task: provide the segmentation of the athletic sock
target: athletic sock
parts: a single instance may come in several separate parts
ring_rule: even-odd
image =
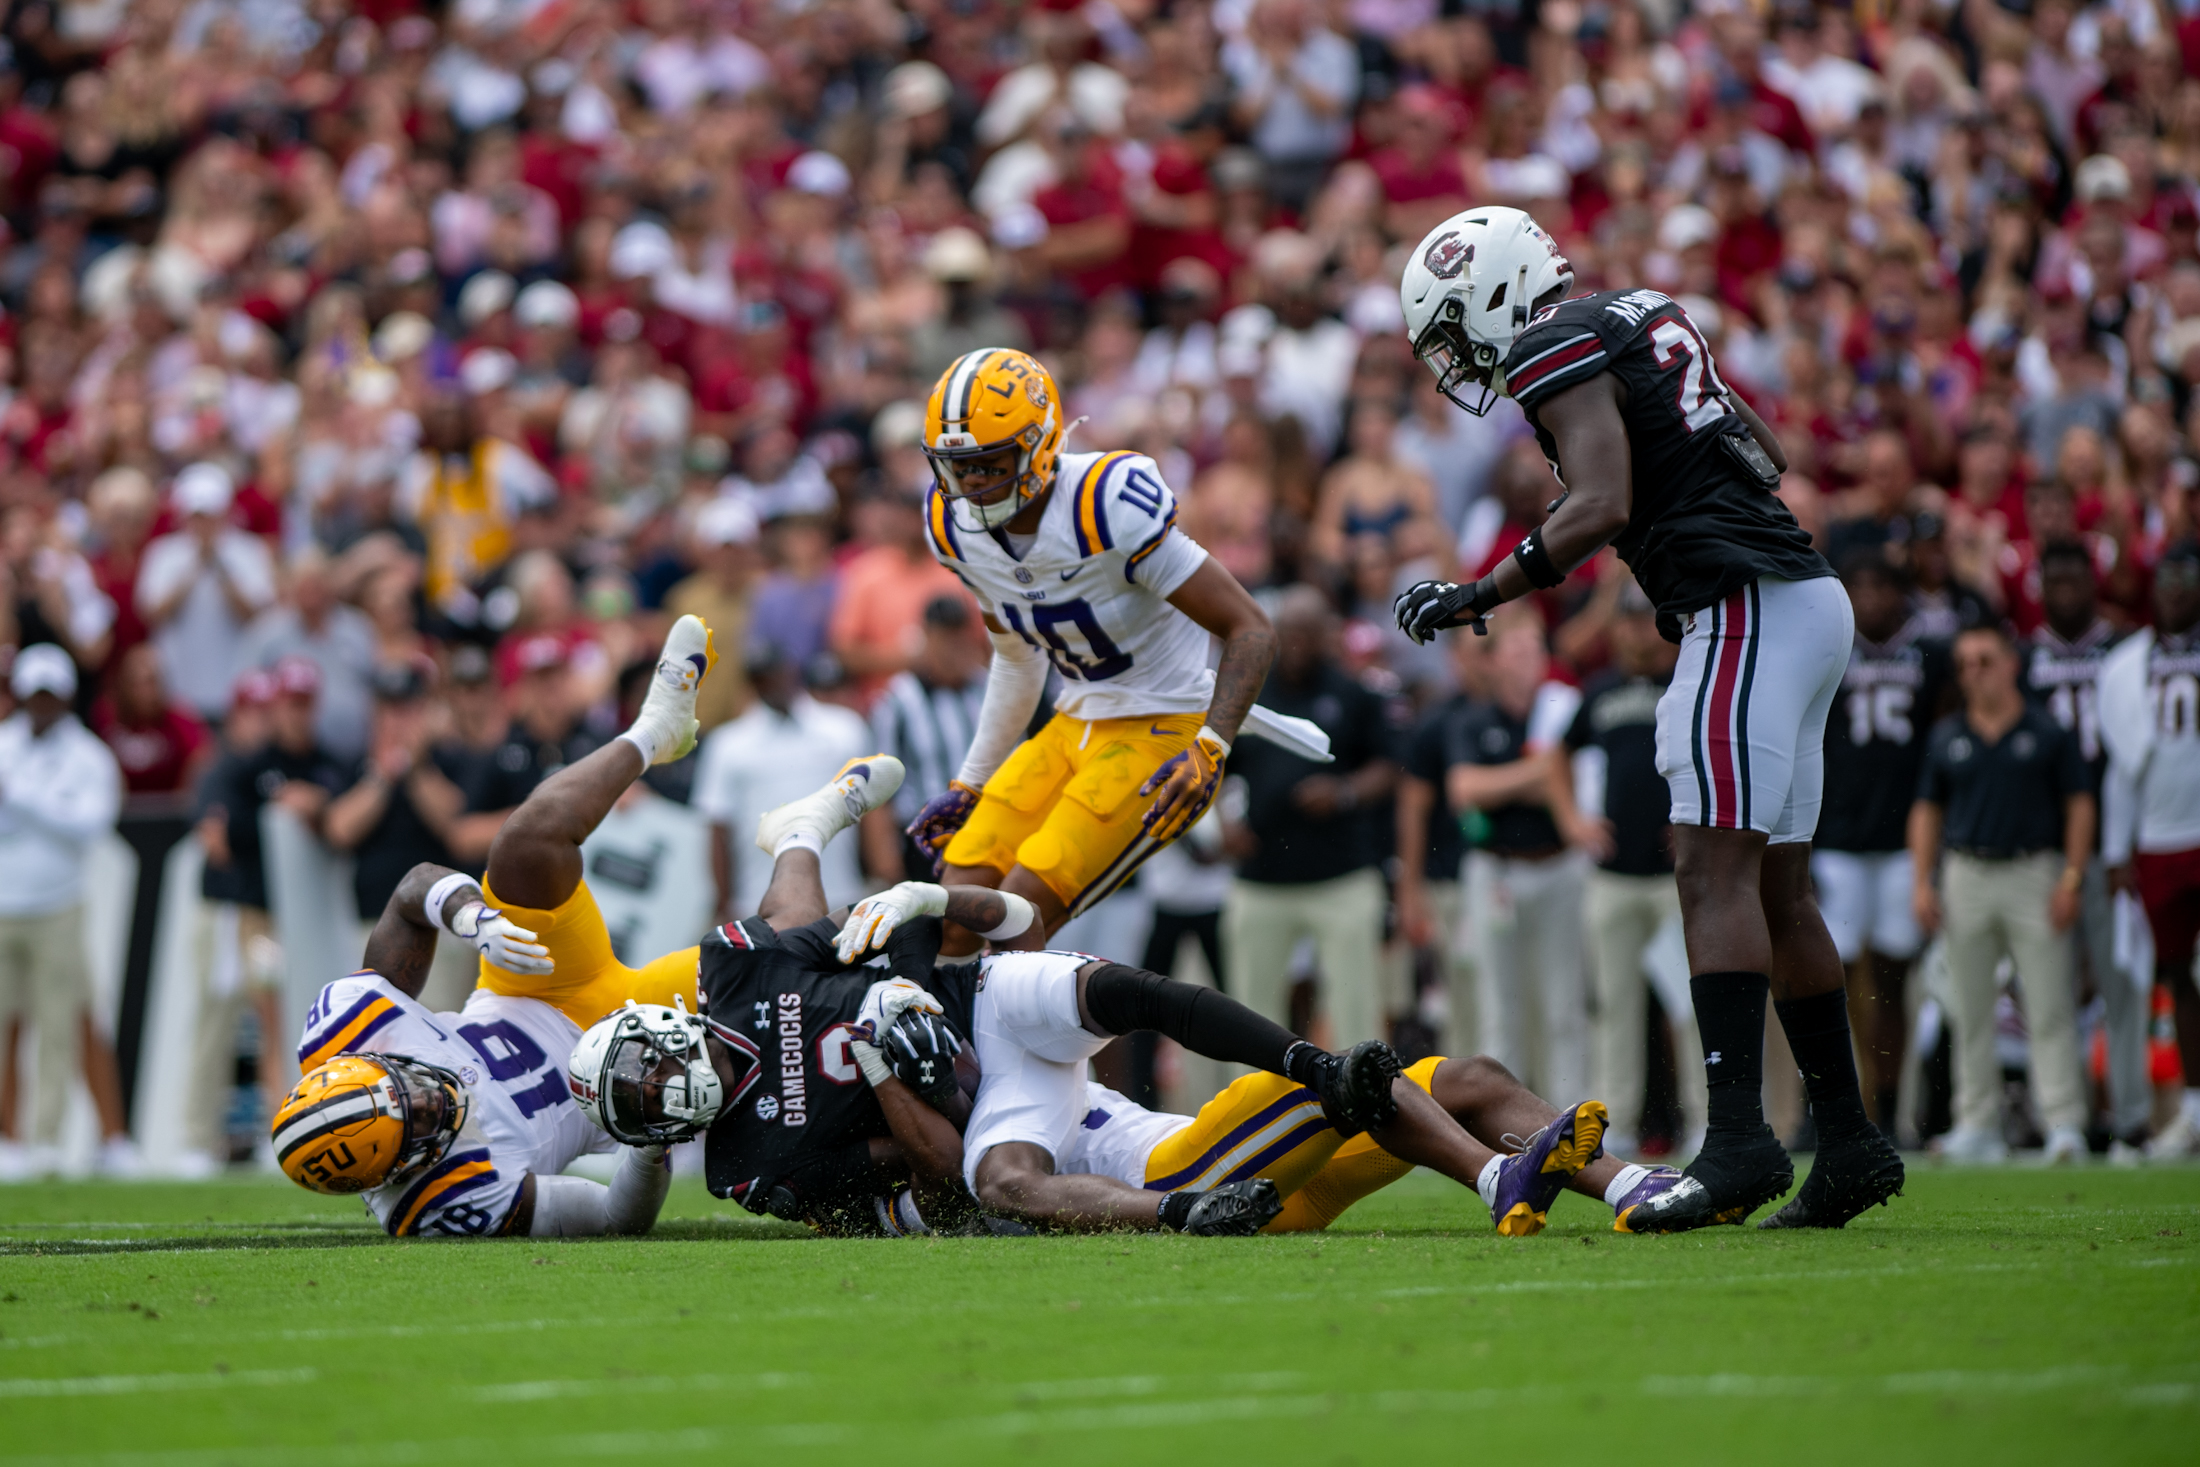
[[[1763,1127],[1762,1097],[1764,1030],[1770,982],[1764,973],[1736,971],[1694,975],[1689,981],[1705,1059],[1708,1106],[1708,1132],[1755,1133]]]
[[[1325,1053],[1308,1045],[1304,1061],[1293,1059],[1292,1050],[1302,1042],[1279,1024],[1209,988],[1183,983],[1119,964],[1108,964],[1095,972],[1086,984],[1085,1002],[1092,1019],[1113,1035],[1149,1029],[1167,1036],[1197,1054],[1281,1075],[1303,1084],[1313,1076],[1312,1059]],[[1306,1072],[1293,1074],[1294,1063]]]
[[[1874,1129],[1864,1109],[1853,1052],[1844,991],[1837,987],[1828,992],[1800,999],[1780,1001],[1774,1005],[1805,1084],[1821,1141],[1841,1141]]]
[[[782,836],[775,846],[772,854],[775,859],[791,850],[805,850],[821,857],[824,844],[817,832],[807,829],[795,829]]]
[[[1507,1157],[1495,1155],[1484,1167],[1478,1175],[1476,1184],[1478,1192],[1485,1204],[1494,1207],[1497,1184]]]
[[[1623,1199],[1649,1175],[1649,1169],[1638,1164],[1630,1164],[1622,1167],[1603,1193],[1603,1200],[1610,1206],[1617,1209]]]

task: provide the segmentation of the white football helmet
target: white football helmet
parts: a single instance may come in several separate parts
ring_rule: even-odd
[[[723,1085],[707,1053],[704,1020],[689,1012],[677,994],[672,1006],[638,1004],[632,1000],[588,1029],[577,1043],[568,1064],[569,1089],[585,1115],[614,1139],[631,1146],[657,1145],[690,1139],[708,1128],[723,1106]]]
[[[1564,294],[1572,289],[1573,271],[1550,236],[1525,211],[1495,206],[1464,210],[1436,226],[1415,249],[1404,270],[1399,293],[1415,355],[1434,373],[1444,394],[1471,414],[1483,415],[1505,391],[1501,364],[1516,338],[1527,327],[1534,304],[1555,286]]]

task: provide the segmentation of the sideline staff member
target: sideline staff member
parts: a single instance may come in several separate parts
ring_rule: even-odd
[[[2046,1160],[2075,1162],[2084,1156],[2085,1103],[2075,1033],[2071,938],[2096,827],[2095,801],[2079,741],[2018,690],[2018,654],[2005,629],[1996,626],[1967,629],[1956,640],[1954,661],[1965,708],[1934,726],[1909,824],[1916,918],[1928,932],[1945,924],[1955,1036],[1955,1129],[1943,1144],[1946,1157],[1969,1161],[2002,1161],[2000,1068],[1994,1038],[1995,967],[2005,952],[2016,964],[2030,1039],[2030,1070],[2038,1107],[2048,1128]],[[1944,843],[1948,851],[1941,892],[1931,882]]]

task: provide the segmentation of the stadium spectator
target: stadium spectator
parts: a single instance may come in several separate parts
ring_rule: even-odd
[[[329,802],[321,820],[322,834],[332,849],[353,854],[353,886],[359,921],[369,924],[378,917],[405,873],[422,861],[449,866],[454,858],[446,842],[465,807],[465,795],[454,778],[459,766],[434,745],[427,677],[416,667],[394,665],[378,670],[372,683],[373,708],[367,752],[351,785]]]
[[[216,464],[201,462],[186,467],[176,480],[171,500],[183,526],[146,545],[135,590],[135,603],[159,653],[165,681],[176,697],[201,717],[216,722],[223,716],[233,679],[239,669],[246,626],[275,600],[274,566],[264,541],[228,522],[235,496],[230,475]]]
[[[109,693],[94,703],[90,725],[115,755],[129,805],[142,804],[140,797],[174,796],[189,791],[214,751],[203,724],[172,704],[163,683],[156,653],[142,642],[120,656]]]
[[[906,829],[927,801],[946,791],[960,769],[974,736],[988,680],[988,656],[973,644],[971,630],[976,618],[965,595],[942,595],[928,601],[922,611],[922,646],[910,666],[890,679],[870,712],[874,746],[902,760],[907,774],[892,807],[903,828],[897,860],[909,880],[932,880],[932,860],[907,836]],[[867,853],[866,861],[874,870],[893,871],[897,864],[880,853]]]
[[[1955,1128],[1941,1143],[1949,1159],[1991,1163],[2006,1159],[2000,1058],[1996,1046],[1996,967],[2005,955],[2014,962],[2022,994],[2031,1076],[2051,1163],[2082,1160],[2086,1112],[2074,1023],[2074,969],[2070,930],[2079,914],[2084,876],[2094,845],[2097,806],[2078,739],[2021,696],[2017,650],[2007,630],[1992,625],[1963,632],[1955,644],[1953,663],[1965,706],[1933,726],[1909,823],[1915,917],[1925,932],[1945,931],[1955,1048]]]
[[[1447,728],[1445,784],[1449,800],[1468,820],[1470,845],[1463,873],[1463,919],[1474,949],[1482,1049],[1541,1093],[1586,1094],[1590,1063],[1584,941],[1585,864],[1568,846],[1556,823],[1550,790],[1558,750],[1580,704],[1579,690],[1551,682],[1544,627],[1531,606],[1508,612],[1492,630],[1487,701],[1471,708]]]
[[[106,1043],[84,1016],[92,997],[85,947],[84,865],[90,845],[113,830],[123,794],[115,757],[69,710],[78,693],[77,672],[67,651],[43,642],[16,655],[9,687],[21,707],[0,725],[0,973],[7,1021],[22,1019],[36,1048],[36,1081],[28,1114],[27,1145],[0,1144],[0,1175],[11,1181],[46,1176],[59,1168],[61,1132],[71,1083],[86,1063],[85,1042]],[[134,1147],[115,1116],[104,1134],[98,1166],[105,1174],[133,1175],[139,1166]]]
[[[758,850],[754,838],[759,816],[826,783],[848,761],[870,752],[871,730],[858,714],[815,698],[802,686],[803,670],[773,644],[752,642],[746,652],[746,671],[757,697],[746,712],[710,733],[701,746],[691,803],[711,822],[712,872],[721,922],[751,908],[767,886],[774,853]],[[830,844],[821,857],[822,877],[829,900],[836,906],[853,902],[866,890],[855,841]]]
[[[867,494],[857,507],[858,535],[867,545],[843,565],[827,643],[852,680],[855,705],[868,711],[893,674],[908,668],[923,646],[923,608],[936,597],[970,598],[960,579],[932,556],[926,538],[923,489],[902,483],[882,483]],[[966,632],[974,647],[984,646],[982,629],[973,618]]]
[[[1331,1045],[1339,1047],[1386,1036],[1378,969],[1384,922],[1383,845],[1375,823],[1393,793],[1396,771],[1383,702],[1340,666],[1337,618],[1325,598],[1309,586],[1285,591],[1273,613],[1278,649],[1260,702],[1279,713],[1311,719],[1329,735],[1334,762],[1323,766],[1261,739],[1241,739],[1229,759],[1230,774],[1244,783],[1246,808],[1226,844],[1237,858],[1237,876],[1222,913],[1222,945],[1231,996],[1280,1022],[1288,1022],[1291,953],[1303,937],[1314,940]]]
[[[321,675],[315,738],[324,749],[340,759],[356,759],[365,752],[372,707],[370,684],[378,658],[376,628],[363,611],[337,600],[329,555],[315,544],[292,553],[287,566],[283,602],[262,613],[246,628],[237,655],[239,667],[271,667],[284,657],[299,657],[314,663]]]
[[[704,505],[696,514],[693,528],[696,570],[666,593],[663,609],[672,616],[699,615],[712,630],[715,643],[726,650],[746,646],[757,571],[757,545],[760,529],[754,510],[738,499],[718,499]],[[752,697],[738,658],[726,657],[698,696],[697,716],[705,732],[729,720],[745,708]]]
[[[1591,1089],[1611,1107],[1617,1150],[1631,1151],[1640,1135],[1646,1098],[1647,950],[1663,929],[1680,921],[1679,894],[1673,875],[1668,788],[1657,772],[1656,705],[1671,680],[1678,652],[1657,633],[1653,607],[1631,580],[1623,587],[1609,630],[1613,665],[1586,682],[1550,784],[1553,813],[1569,845],[1586,852],[1597,863],[1588,875],[1584,912],[1591,962]],[[1707,1122],[1701,1046],[1691,1007],[1679,1013],[1666,1011],[1680,1091],[1680,1152],[1692,1151]]]
[[[2173,546],[2155,568],[2155,627],[2131,637],[2102,664],[2099,687],[2101,728],[2109,756],[2104,854],[2121,889],[2134,891],[2145,908],[2154,941],[2156,979],[2175,996],[2177,1042],[2184,1062],[2185,1087],[2178,1114],[2148,1146],[2150,1157],[2175,1158],[2200,1154],[2200,995],[2196,993],[2192,971],[2200,893],[2200,653],[2194,652],[2195,628],[2200,626],[2200,545],[2187,538]]]

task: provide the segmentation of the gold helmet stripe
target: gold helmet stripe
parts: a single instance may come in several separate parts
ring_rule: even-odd
[[[350,1014],[340,1027],[331,1032],[314,1048],[299,1054],[301,1072],[310,1072],[335,1055],[352,1048],[383,1026],[400,1016],[402,1012],[397,1005],[385,997],[374,995]]]

